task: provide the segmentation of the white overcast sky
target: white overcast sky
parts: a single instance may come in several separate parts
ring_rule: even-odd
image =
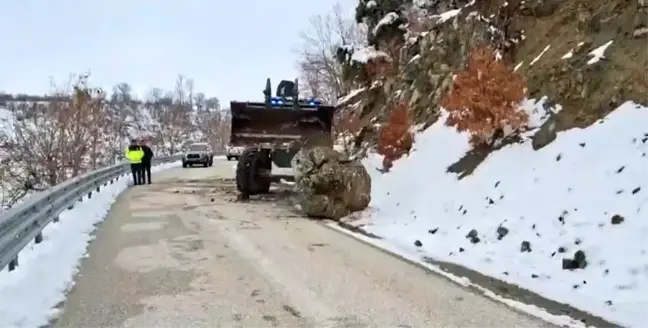
[[[357,0],[134,0],[0,0],[0,91],[15,93],[44,94],[50,91],[50,77],[61,84],[67,81],[70,74],[90,71],[92,84],[106,88],[120,82],[130,83],[141,97],[151,87],[172,88],[178,73],[195,80],[195,88],[209,96],[216,96],[224,103],[234,100],[253,100],[261,97],[266,77],[272,77],[274,86],[280,79],[294,79],[296,74],[294,50],[299,43],[299,32],[309,27],[310,16],[329,11],[337,1],[351,16]]]

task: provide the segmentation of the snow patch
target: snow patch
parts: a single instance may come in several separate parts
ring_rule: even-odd
[[[593,64],[599,61],[604,58],[604,53],[607,48],[613,43],[613,40],[609,41],[603,45],[591,51],[589,55],[593,57],[586,63],[589,65]]]
[[[548,102],[549,101],[548,97],[543,97],[537,101],[533,99],[525,99],[522,103],[521,108],[528,116],[528,125],[527,130],[521,135],[524,137],[531,137],[535,131],[539,128],[553,115],[558,113],[562,110],[562,106],[558,104],[554,106],[550,106]]]
[[[456,17],[461,11],[461,9],[453,9],[455,10],[450,10],[440,14],[438,17],[437,24],[439,24],[443,23],[452,18]]]
[[[337,106],[343,106],[345,105],[355,97],[366,90],[366,86],[362,88],[356,89],[350,92],[346,95],[338,99],[337,104]]]
[[[372,47],[364,47],[357,50],[353,52],[351,59],[352,61],[362,63],[367,63],[371,60],[377,58],[389,58],[388,54],[382,51],[376,50]]]
[[[561,59],[568,59],[572,57],[573,57],[573,49],[571,50],[561,57]]]
[[[530,66],[534,66],[532,65],[537,62],[544,54],[548,49],[549,51],[550,45],[547,45],[538,56],[533,59],[533,60],[530,64]]]
[[[516,71],[524,64],[524,61],[523,61],[519,63],[515,66],[513,71],[515,72]]]
[[[643,327],[648,320],[648,249],[648,221],[645,213],[648,209],[648,135],[648,108],[631,102],[626,102],[604,119],[585,129],[573,129],[559,133],[556,141],[535,152],[529,142],[509,145],[492,154],[470,175],[460,180],[446,169],[469,151],[468,136],[444,125],[445,117],[418,135],[411,155],[396,162],[390,173],[384,174],[377,172],[382,164],[381,157],[374,154],[364,161],[372,177],[372,208],[356,224],[366,224],[364,229],[383,238],[401,252],[422,255],[441,261],[456,263],[534,292],[559,302],[566,303],[620,325],[631,327]],[[539,110],[530,117],[536,127],[560,107],[542,111],[546,99],[524,106]],[[563,260],[571,260],[580,249],[586,256],[586,268],[569,270],[562,268]],[[473,229],[475,238],[467,238]]]
[[[393,12],[389,12],[377,23],[373,30],[373,34],[376,35],[383,27],[384,26],[390,25],[397,21],[399,17],[398,13]]]

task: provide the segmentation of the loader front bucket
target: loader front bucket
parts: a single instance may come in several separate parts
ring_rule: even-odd
[[[316,139],[322,140],[331,139],[332,124],[335,107],[331,106],[301,106],[297,109],[292,105],[277,107],[266,106],[266,103],[231,102],[231,125],[230,144],[234,146],[251,146],[265,144],[271,144],[277,146],[292,142],[305,142]]]

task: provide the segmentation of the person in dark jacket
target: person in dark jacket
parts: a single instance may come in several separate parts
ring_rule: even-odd
[[[130,162],[132,175],[133,177],[134,185],[139,185],[141,181],[142,170],[141,165],[142,167],[142,160],[144,156],[144,152],[138,144],[136,139],[133,139],[128,147],[125,152],[125,156],[128,160]]]
[[[145,140],[142,140],[140,145],[144,153],[142,160],[142,184],[146,183],[146,180],[148,180],[148,184],[151,184],[151,165],[152,159],[154,155],[150,147],[147,145]]]

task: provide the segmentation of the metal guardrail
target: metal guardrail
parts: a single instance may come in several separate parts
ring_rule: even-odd
[[[0,271],[8,266],[9,271],[13,271],[18,265],[18,253],[33,240],[37,244],[43,241],[42,230],[51,222],[58,222],[59,214],[68,209],[72,209],[75,203],[82,200],[87,195],[90,199],[94,192],[100,192],[101,188],[113,183],[122,176],[131,174],[130,166],[127,162],[93,171],[64,182],[28,198],[23,202],[0,214]],[[153,166],[180,160],[182,155],[153,157]]]

